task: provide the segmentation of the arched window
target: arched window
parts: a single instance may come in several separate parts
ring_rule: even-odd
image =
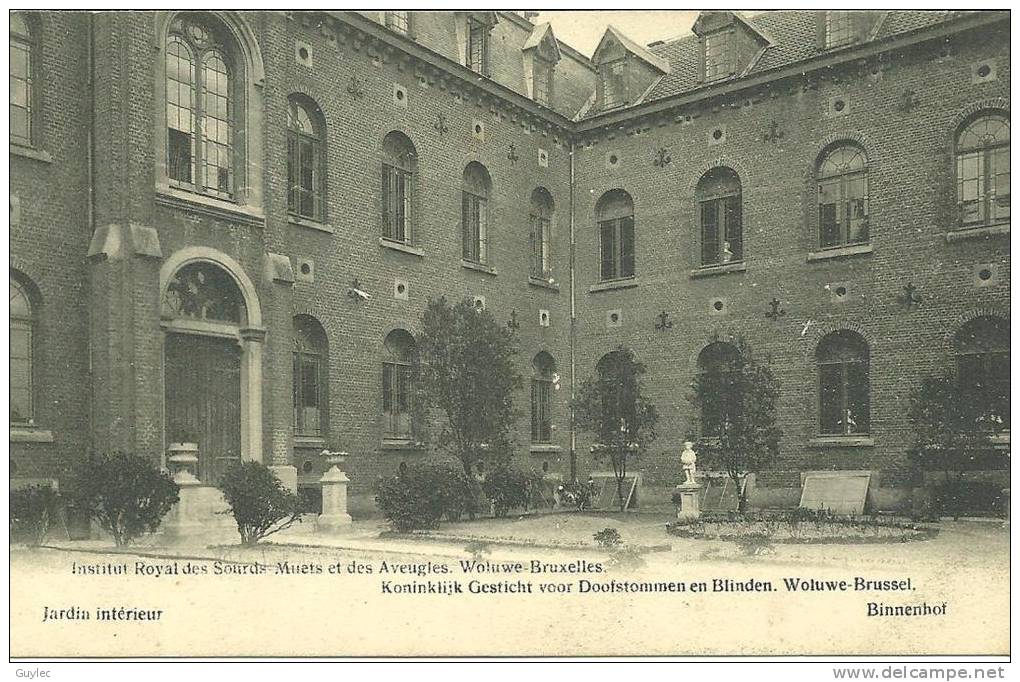
[[[556,380],[556,368],[555,361],[549,353],[542,351],[533,358],[533,374],[531,384],[531,442],[535,444],[547,444],[552,442],[552,394]]]
[[[412,363],[415,345],[414,339],[410,333],[401,329],[390,331],[385,340],[382,380],[383,390],[384,438],[392,440],[409,440],[413,438],[413,417],[412,412],[413,384]]]
[[[33,391],[33,335],[35,323],[32,304],[24,284],[12,276],[10,280],[10,349],[9,360],[10,382],[10,416],[12,424],[31,424],[34,418]]]
[[[599,435],[599,442],[606,444],[615,442],[621,430],[630,430],[637,423],[635,410],[636,406],[635,396],[630,391],[634,383],[628,380],[630,359],[626,352],[617,350],[606,354],[596,364],[596,376],[600,386],[600,393],[602,397],[602,431]]]
[[[970,122],[960,131],[956,141],[956,172],[960,226],[988,225],[1010,220],[1010,128],[1008,116],[1001,113],[982,114]]]
[[[325,128],[323,118],[317,106],[307,100],[291,97],[288,103],[288,155],[287,159],[288,181],[288,210],[292,215],[316,221],[323,221],[325,214]]]
[[[865,340],[853,331],[842,330],[828,334],[820,342],[816,351],[816,361],[818,366],[820,431],[824,435],[844,435],[867,434],[870,429],[870,395],[869,349]]]
[[[383,142],[382,185],[382,199],[383,239],[408,244],[413,242],[414,207],[413,207],[417,154],[413,143],[402,133],[394,131],[387,134]]]
[[[10,142],[31,147],[33,140],[33,94],[34,82],[33,75],[34,67],[33,42],[29,23],[21,13],[11,13],[10,18],[10,62],[9,69],[10,105],[9,109],[10,123]]]
[[[478,162],[471,162],[465,169],[463,176],[462,205],[463,255],[464,260],[485,265],[488,261],[487,237],[488,205],[491,183],[487,170]]]
[[[1010,333],[1008,321],[998,317],[981,316],[967,323],[955,334],[955,349],[957,373],[962,392],[961,400],[965,400],[980,407],[980,412],[991,430],[1009,429],[1010,425]]]
[[[717,167],[708,171],[699,181],[696,190],[701,228],[701,266],[709,266],[743,261],[742,234],[741,183],[739,177],[732,169],[725,167]]]
[[[328,399],[328,340],[325,332],[320,323],[309,315],[298,315],[293,318],[293,338],[294,344],[293,367],[293,399],[294,419],[293,423],[295,435],[319,437],[327,435]]]
[[[187,264],[178,269],[169,282],[162,303],[162,316],[167,319],[189,318],[194,320],[242,326],[246,319],[246,310],[242,295],[235,281],[226,271],[212,263],[204,261],[197,261]]]
[[[183,14],[176,17],[171,25],[166,48],[166,84],[167,174],[170,181],[176,186],[224,198],[233,198],[236,189],[235,174],[240,162],[237,154],[236,129],[244,126],[237,120],[244,109],[238,106],[238,60],[234,56],[237,50],[227,32],[219,25],[197,14]]]
[[[531,196],[529,222],[529,237],[531,257],[530,264],[530,277],[547,280],[551,277],[551,258],[552,220],[554,207],[553,200],[548,191],[541,187],[535,189]]]
[[[704,348],[698,356],[697,367],[699,375],[699,381],[705,389],[701,417],[701,436],[708,438],[717,438],[721,436],[725,425],[731,421],[741,406],[741,397],[738,392],[739,364],[739,351],[733,345],[723,342],[713,342]]]
[[[596,219],[599,231],[600,245],[600,280],[604,281],[632,277],[635,273],[635,253],[634,208],[632,198],[626,191],[617,189],[605,193],[596,204]]]
[[[819,242],[821,249],[869,242],[867,161],[864,151],[858,146],[851,144],[841,144],[829,150],[822,158],[817,170],[818,192]]]

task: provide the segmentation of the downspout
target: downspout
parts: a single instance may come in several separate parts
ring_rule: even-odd
[[[87,137],[86,151],[87,157],[87,197],[86,216],[88,236],[90,244],[95,232],[95,115],[95,13],[90,11],[87,15],[88,44],[86,69]],[[86,337],[87,373],[90,390],[87,410],[90,438],[90,448],[96,448],[95,420],[95,387],[93,367],[93,347],[91,329],[92,324],[91,313],[85,315]],[[88,285],[89,277],[87,273],[84,279],[84,295],[88,303],[92,293]],[[91,305],[87,305],[86,310],[91,310]]]
[[[575,143],[572,137],[570,141],[569,164],[570,168],[569,201],[569,238],[570,242],[569,257],[570,317],[569,352],[570,378],[570,444],[569,448],[570,480],[573,484],[577,479],[576,436],[574,403],[575,397],[575,357],[576,335],[575,274]]]

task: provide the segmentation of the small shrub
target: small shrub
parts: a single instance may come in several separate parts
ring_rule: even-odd
[[[562,504],[568,504],[576,507],[577,511],[584,511],[592,506],[593,490],[589,485],[575,481],[560,485],[558,491],[560,498]]]
[[[771,536],[763,532],[744,535],[736,538],[734,542],[743,554],[750,556],[756,556],[774,553],[775,549],[772,543]]]
[[[622,539],[619,532],[616,528],[608,527],[595,533],[593,537],[599,546],[605,549],[612,549],[622,544]]]
[[[33,486],[10,491],[10,534],[12,542],[15,537],[22,538],[29,546],[38,546],[43,542],[50,528],[52,520],[58,513],[59,496],[50,486]]]
[[[640,568],[646,565],[644,554],[647,550],[638,547],[626,545],[617,545],[610,549],[609,565],[623,568],[632,569]]]
[[[498,518],[506,517],[510,510],[517,509],[528,510],[532,497],[541,481],[541,477],[534,472],[520,470],[510,465],[503,465],[495,468],[487,473],[481,487],[485,495],[492,501],[494,514]]]
[[[465,546],[465,551],[470,554],[473,560],[477,561],[481,561],[491,554],[490,544],[482,541],[472,541]]]
[[[395,530],[402,532],[437,528],[444,515],[450,520],[457,520],[465,513],[472,516],[478,512],[471,481],[460,469],[448,464],[415,464],[406,467],[393,476],[381,478],[376,485],[376,501],[384,516]]]
[[[179,488],[167,473],[162,472],[147,460],[139,456],[123,453],[110,455],[91,455],[77,466],[72,480],[70,497],[75,507],[113,536],[116,546],[122,547],[146,532],[154,532],[179,498]]]
[[[228,513],[233,514],[243,546],[251,546],[268,536],[285,529],[301,520],[302,506],[299,496],[286,489],[282,483],[268,467],[260,462],[248,461],[235,463],[226,470],[218,486],[222,492],[229,507]]]

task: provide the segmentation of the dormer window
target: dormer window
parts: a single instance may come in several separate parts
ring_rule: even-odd
[[[477,73],[487,75],[488,67],[489,34],[492,27],[469,17],[466,56],[466,66]]]
[[[385,23],[386,27],[399,33],[406,35],[410,34],[410,15],[409,11],[385,11]]]
[[[625,83],[624,82],[625,60],[621,59],[604,65],[599,69],[599,76],[602,93],[602,109],[610,109],[623,106],[626,101]]]
[[[733,74],[733,56],[731,46],[731,35],[729,31],[704,36],[704,45],[705,81],[711,81],[727,77]]]
[[[853,39],[853,29],[851,13],[845,10],[825,11],[825,22],[824,31],[826,48],[833,48],[849,44]]]

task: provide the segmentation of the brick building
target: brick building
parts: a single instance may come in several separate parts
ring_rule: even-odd
[[[702,12],[689,36],[642,47],[610,27],[590,60],[556,39],[551,27],[514,12],[16,12],[11,22],[11,472],[16,480],[58,479],[88,449],[137,451],[163,463],[171,443],[199,443],[199,477],[208,483],[235,458],[261,459],[314,500],[325,448],[346,450],[354,511],[369,510],[374,478],[426,455],[410,416],[406,368],[419,315],[429,297],[470,298],[518,328],[522,389],[518,458],[536,468],[568,473],[573,457],[582,476],[590,467],[587,436],[570,432],[569,400],[575,380],[591,375],[599,359],[622,344],[648,365],[647,390],[661,413],[658,439],[638,466],[653,497],[676,482],[679,442],[707,426],[687,397],[693,374],[724,359],[739,335],[769,357],[781,383],[782,458],[757,480],[754,498],[761,504],[794,504],[804,471],[871,470],[874,503],[887,508],[907,502],[914,475],[905,454],[911,438],[905,404],[922,377],[960,366],[1003,404],[996,444],[1009,444],[1009,13],[878,11]]]

